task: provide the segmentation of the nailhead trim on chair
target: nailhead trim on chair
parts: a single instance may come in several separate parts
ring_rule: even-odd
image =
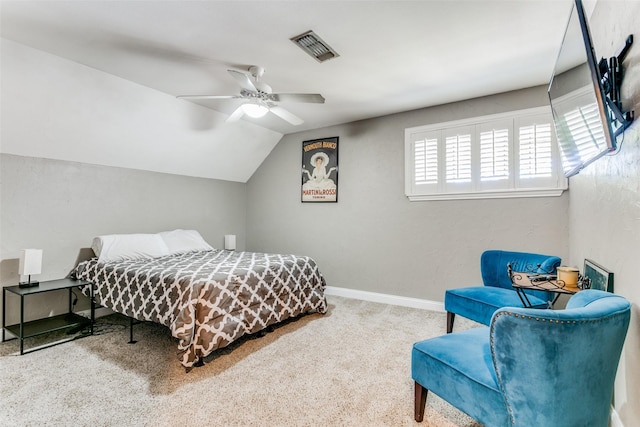
[[[511,423],[511,426],[515,424],[513,413],[510,403],[504,392],[504,388],[502,380],[497,370],[496,371],[496,377],[501,391],[504,397],[508,412]],[[494,366],[494,370],[497,364],[495,358],[495,349],[493,328],[492,326],[490,329],[490,344],[492,359]],[[520,317],[520,315],[509,312],[500,312],[494,317],[496,318],[501,315],[515,315],[516,317]],[[491,323],[493,324],[493,320]]]
[[[500,311],[495,316],[496,320],[500,316],[506,315],[526,319],[544,322],[548,321],[552,323],[560,324],[597,323],[607,319],[621,315],[624,313],[617,313],[607,317],[595,320],[589,320],[587,319],[579,321],[574,320],[572,321],[568,321],[553,319],[547,319],[504,311]],[[502,391],[503,396],[505,396],[505,400],[512,426],[515,425],[512,408],[508,400],[505,395],[502,380],[498,372],[496,370],[496,375],[499,387]],[[492,360],[494,364],[494,369],[497,364],[495,358],[495,354],[493,326],[493,321],[490,330],[490,345],[492,356]]]

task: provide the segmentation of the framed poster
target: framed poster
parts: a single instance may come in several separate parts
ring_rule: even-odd
[[[303,141],[302,146],[302,181],[301,202],[337,202],[338,188],[338,137],[327,138]]]
[[[591,260],[585,258],[584,267],[584,276],[591,279],[591,289],[596,289],[605,291],[609,292],[613,292],[613,273]]]

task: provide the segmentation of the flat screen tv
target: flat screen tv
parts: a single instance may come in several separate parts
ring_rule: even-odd
[[[592,42],[587,21],[581,0],[575,0],[548,90],[562,162],[565,177],[573,176],[586,166],[607,153],[615,151],[616,147],[617,123],[607,102],[606,94]]]

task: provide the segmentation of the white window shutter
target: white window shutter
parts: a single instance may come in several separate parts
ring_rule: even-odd
[[[443,183],[441,187],[443,193],[465,193],[473,190],[473,145],[475,142],[475,126],[457,126],[443,130],[442,140],[444,155],[440,157],[441,167],[443,171],[442,177]]]
[[[446,179],[447,183],[462,183],[471,181],[471,133],[458,134],[447,136],[445,142],[445,157]]]
[[[405,129],[405,191],[410,200],[432,200],[558,196],[567,188],[567,181],[561,173],[560,154],[558,149],[550,110],[546,107]],[[597,111],[580,110],[568,122],[568,131],[578,132],[580,121],[597,120]],[[586,151],[590,148],[587,139],[583,138]]]
[[[513,185],[513,146],[512,142],[513,126],[513,119],[509,118],[478,123],[477,127],[478,137],[476,176],[476,191],[480,192],[493,191],[508,191]]]
[[[561,171],[560,154],[557,145],[552,118],[549,114],[533,114],[519,117],[515,120],[517,136],[518,158],[515,166],[517,174],[516,188],[556,188],[567,189],[567,183]]]
[[[508,179],[509,175],[509,127],[495,128],[480,132],[480,180],[497,180]]]
[[[435,131],[424,132],[419,129],[415,132],[408,128],[405,132],[405,162],[411,166],[405,169],[405,194],[410,197],[414,194],[430,194],[440,192],[441,179],[441,169],[439,163],[440,151],[439,142],[441,139],[441,131]]]
[[[427,138],[416,141],[415,142],[414,150],[415,176],[415,184],[419,185],[426,184],[438,184],[438,138]]]
[[[519,128],[519,174],[520,178],[525,179],[540,177],[551,177],[553,173],[552,164],[552,146],[551,123],[542,123],[523,126]]]

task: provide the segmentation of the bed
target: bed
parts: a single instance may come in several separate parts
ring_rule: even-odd
[[[326,284],[314,260],[306,256],[231,251],[211,248],[194,230],[176,230],[153,235],[120,235],[98,236],[92,244],[96,257],[78,264],[74,271],[75,277],[92,283],[96,303],[137,320],[155,322],[167,326],[178,341],[178,359],[185,368],[190,369],[215,350],[226,346],[244,335],[258,332],[273,324],[307,313],[326,313],[327,307],[324,291]],[[91,291],[88,286],[83,292],[88,295]]]

